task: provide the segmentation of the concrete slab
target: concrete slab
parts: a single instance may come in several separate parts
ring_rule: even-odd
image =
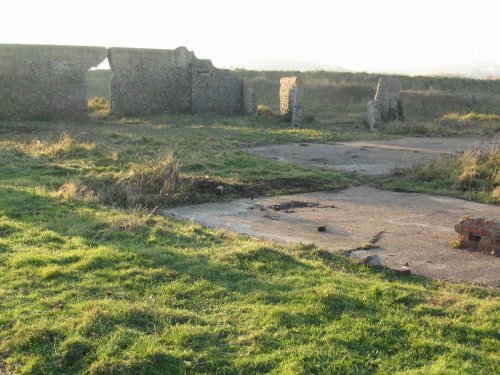
[[[447,154],[459,153],[469,149],[479,148],[483,150],[487,150],[493,147],[500,147],[500,136],[482,139],[478,138],[420,138],[410,137],[387,141],[366,141],[340,142],[332,145],[320,144],[292,144],[263,146],[246,149],[251,153],[278,160],[327,168],[370,175],[382,175],[387,174],[397,168],[405,168],[429,162],[440,155]]]
[[[383,265],[390,267],[400,267],[408,264],[414,274],[443,280],[493,285],[497,286],[500,281],[500,258],[469,251],[450,248],[447,244],[458,236],[452,228],[462,214],[494,218],[500,216],[500,207],[465,201],[459,199],[421,194],[389,192],[368,187],[354,187],[340,192],[323,192],[254,199],[243,199],[228,203],[215,203],[181,207],[165,210],[164,215],[176,218],[191,220],[210,227],[229,230],[248,235],[285,243],[314,243],[333,251],[354,249],[368,242],[375,236],[382,233],[375,249],[354,251],[351,256],[360,257],[370,254],[379,254]],[[292,207],[287,210],[274,210],[269,206],[291,202],[310,202],[306,207]],[[326,232],[318,232],[319,225],[326,225]]]

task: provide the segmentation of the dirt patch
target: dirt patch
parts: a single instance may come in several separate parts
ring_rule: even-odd
[[[240,233],[286,243],[315,243],[332,251],[349,252],[352,257],[360,258],[372,254],[378,254],[383,265],[393,268],[399,268],[408,265],[414,274],[455,282],[465,282],[494,285],[499,283],[500,259],[476,252],[450,248],[449,243],[458,237],[454,230],[454,225],[463,213],[472,216],[498,216],[499,207],[451,198],[422,194],[389,192],[368,187],[353,187],[339,192],[321,192],[255,199],[242,199],[227,203],[215,203],[175,208],[163,211],[165,215],[183,219],[192,219],[201,224],[216,228],[228,229]],[[317,206],[303,206],[297,209],[286,208],[291,202],[318,202]],[[324,226],[326,231],[318,231],[318,226]],[[272,206],[283,207],[276,211]]]
[[[389,141],[372,141],[340,142],[332,145],[318,144],[306,144],[309,146],[303,148],[303,144],[271,145],[246,149],[252,153],[278,160],[369,175],[384,175],[396,170],[430,162],[438,155],[459,153],[472,148],[487,150],[500,144],[499,137],[482,139],[476,138],[417,138],[410,137]]]
[[[294,208],[311,207],[315,207],[319,206],[319,203],[317,202],[297,201],[293,200],[292,201],[284,202],[270,206],[268,207],[276,211],[287,210]]]
[[[270,192],[288,190],[315,191],[324,189],[324,182],[317,179],[296,177],[292,178],[284,178],[264,180],[247,180],[231,183],[220,180],[198,177],[187,179],[186,183],[190,185],[190,190],[200,198],[204,196],[210,196],[215,194],[224,195],[235,198],[244,197],[251,198],[268,194]],[[222,193],[217,187],[223,186]]]

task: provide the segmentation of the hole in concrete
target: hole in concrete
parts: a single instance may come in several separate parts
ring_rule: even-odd
[[[469,233],[469,241],[474,242],[480,242],[481,238],[481,236],[475,234]]]

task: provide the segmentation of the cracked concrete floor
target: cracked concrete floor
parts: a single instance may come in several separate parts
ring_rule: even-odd
[[[361,257],[370,254],[378,254],[384,266],[401,267],[407,263],[414,274],[455,282],[475,283],[500,286],[500,258],[475,252],[450,248],[447,244],[458,236],[452,228],[462,214],[494,218],[500,217],[500,207],[466,201],[459,199],[412,193],[398,193],[360,186],[336,192],[322,192],[253,199],[242,199],[227,203],[216,203],[188,206],[164,210],[164,214],[174,218],[192,220],[200,224],[219,229],[226,229],[243,234],[286,243],[314,243],[332,251],[354,249],[367,242],[380,232],[384,231],[375,249],[353,251],[350,256]],[[277,211],[268,207],[292,200],[312,202],[320,205]],[[319,225],[326,225],[326,232],[317,231]]]
[[[396,168],[405,168],[420,164],[429,162],[440,155],[458,153],[470,148],[478,148],[485,150],[500,145],[500,137],[478,138],[424,138],[408,137],[395,140],[383,141],[366,141],[340,142],[333,144],[311,144],[307,143],[278,145],[268,145],[246,149],[248,152],[281,161],[291,162],[350,172],[354,172],[369,175],[386,175]]]

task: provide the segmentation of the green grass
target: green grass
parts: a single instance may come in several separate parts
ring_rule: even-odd
[[[133,226],[129,225],[132,214],[86,201],[64,200],[38,188],[18,186],[2,181],[0,188],[0,239],[1,353],[9,372],[25,374],[67,374],[71,373],[114,374],[214,373],[233,374],[278,373],[286,374],[333,373],[359,374],[407,372],[423,373],[495,373],[498,368],[498,296],[485,289],[441,284],[416,277],[400,278],[390,273],[357,266],[346,259],[323,252],[311,245],[284,247],[206,229],[193,224],[173,221],[153,215]]]
[[[297,131],[274,116],[256,118],[164,115],[143,119],[110,120],[86,124],[46,122],[1,122],[0,132],[0,372],[19,374],[295,374],[450,373],[491,374],[499,371],[499,294],[491,289],[436,282],[414,276],[401,278],[386,270],[372,270],[308,244],[282,246],[157,216],[153,207],[180,203],[224,200],[236,197],[343,187],[364,182],[357,176],[268,160],[247,153],[241,148],[272,143],[305,142],[324,142],[386,136],[362,131],[356,128],[315,123]],[[106,201],[99,196],[102,180],[136,189],[132,195],[146,200],[123,203],[114,200]],[[155,183],[155,177],[167,171],[189,194],[164,195],[153,192],[158,186],[168,192],[178,192],[175,187]],[[228,194],[220,197],[214,189],[219,182],[228,187]]]

